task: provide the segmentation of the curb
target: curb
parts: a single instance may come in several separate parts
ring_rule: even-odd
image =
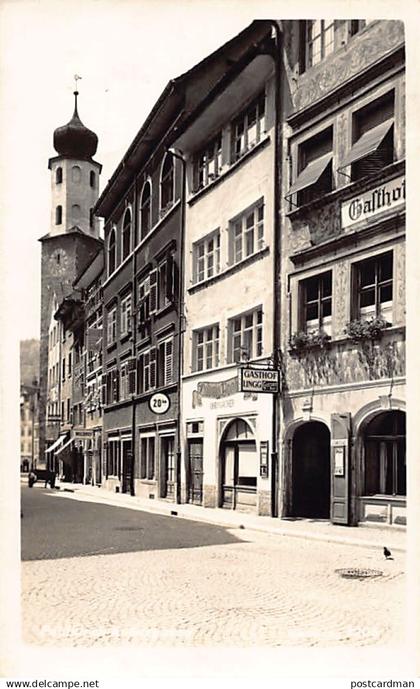
[[[130,509],[134,508],[140,511],[159,514],[163,516],[171,516],[181,519],[200,522],[214,525],[229,529],[239,529],[267,533],[278,536],[299,538],[309,540],[368,548],[375,549],[373,548],[383,549],[384,542],[372,541],[335,535],[314,533],[309,531],[299,531],[294,532],[269,524],[265,525],[240,523],[234,523],[216,518],[208,519],[209,516],[188,514],[182,509],[173,509],[173,504],[166,507],[159,505],[145,505],[132,502],[129,506]],[[80,493],[89,497],[98,497],[106,503],[126,508],[127,504],[119,498],[115,499],[113,494],[109,495],[104,495],[83,490],[83,488],[70,489],[64,488],[63,492]],[[391,545],[392,551],[406,553],[406,547],[398,545]]]

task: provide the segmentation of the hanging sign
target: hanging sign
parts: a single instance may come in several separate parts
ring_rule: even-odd
[[[164,393],[154,393],[149,400],[149,407],[152,412],[156,414],[164,414],[169,410],[170,406],[170,400],[168,396]]]
[[[248,367],[240,368],[240,391],[245,392],[268,393],[276,394],[279,390],[279,371],[272,369],[268,369]]]

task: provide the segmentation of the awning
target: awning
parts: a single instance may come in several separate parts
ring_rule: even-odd
[[[332,159],[332,152],[325,155],[310,162],[299,175],[291,187],[285,197],[289,197],[297,192],[307,188],[311,186],[317,182],[325,170]]]
[[[55,440],[53,444],[46,449],[45,452],[49,452],[52,451],[64,442],[65,438],[67,437],[67,433],[63,434],[61,434],[58,439]]]
[[[54,454],[58,455],[59,454],[73,442],[74,438],[72,437]]]
[[[393,120],[386,120],[386,121],[367,131],[359,138],[341,164],[339,168],[340,170],[348,165],[364,158],[377,150],[390,130],[393,125]]]

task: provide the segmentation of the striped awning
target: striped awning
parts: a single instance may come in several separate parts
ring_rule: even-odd
[[[377,150],[392,127],[393,125],[393,119],[387,120],[367,131],[357,140],[347,155],[341,163],[339,169],[341,169],[355,162],[364,158],[373,153]]]
[[[298,192],[303,190],[311,186],[317,182],[325,170],[332,159],[332,152],[325,155],[310,162],[302,171],[298,176],[286,195],[287,198]]]
[[[67,436],[67,433],[63,434],[61,434],[54,442],[53,444],[48,447],[45,451],[45,452],[49,452],[54,450],[60,445],[63,443]]]
[[[74,439],[72,436],[59,450],[54,453],[57,455],[58,455],[72,443]]]

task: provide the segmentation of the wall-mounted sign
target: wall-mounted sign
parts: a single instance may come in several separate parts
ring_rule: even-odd
[[[393,209],[405,204],[406,191],[405,190],[405,177],[401,176],[358,196],[343,202],[341,205],[341,216],[342,228],[348,227],[358,222],[369,219],[388,209]]]
[[[230,396],[238,392],[238,379],[237,376],[221,381],[211,381],[213,382],[202,381],[197,384],[197,389],[193,391],[193,395],[192,404],[193,408],[202,405],[202,398],[206,398],[219,399]]]
[[[169,410],[170,406],[170,400],[168,396],[164,393],[154,393],[149,400],[149,407],[152,412],[156,414],[164,414]]]
[[[344,446],[335,446],[334,449],[334,476],[339,477],[344,477],[344,468],[345,450]]]
[[[270,393],[275,393],[279,391],[279,373],[277,370],[252,367],[245,367],[240,369],[240,390],[243,392]]]
[[[268,441],[260,441],[260,478],[268,478]]]

